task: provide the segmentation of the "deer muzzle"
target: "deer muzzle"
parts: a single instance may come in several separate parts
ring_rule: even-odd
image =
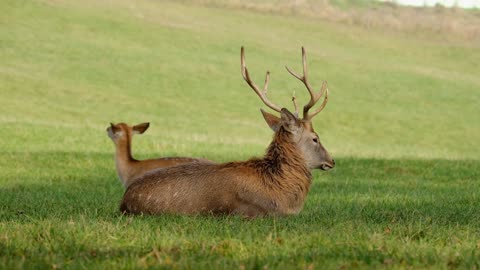
[[[331,169],[335,167],[335,162],[332,158],[331,162],[324,162],[320,165],[320,169],[326,171]]]

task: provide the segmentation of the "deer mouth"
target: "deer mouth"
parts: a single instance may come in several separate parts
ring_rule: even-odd
[[[332,164],[327,163],[323,163],[320,165],[320,169],[324,171],[327,171],[333,168],[335,166]]]

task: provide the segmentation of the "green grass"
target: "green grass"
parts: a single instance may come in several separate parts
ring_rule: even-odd
[[[476,42],[391,34],[386,31],[374,31],[302,17],[255,13],[242,10],[159,1],[4,1],[0,3],[0,123],[0,268],[187,268],[196,269],[377,268],[480,269],[480,105],[480,48]],[[113,147],[105,132],[108,123],[123,121],[132,124],[149,121],[152,125],[145,135],[134,137],[134,155],[140,158],[173,155],[203,156],[218,161],[239,160],[261,155],[271,139],[271,133],[257,109],[263,105],[241,79],[238,53],[241,45],[245,45],[247,62],[254,80],[260,83],[267,68],[272,72],[269,96],[274,102],[291,106],[290,97],[294,89],[299,99],[305,101],[307,96],[300,84],[283,69],[284,64],[300,70],[300,45],[308,50],[311,82],[318,87],[325,78],[329,81],[331,100],[314,124],[324,144],[337,161],[337,168],[328,172],[315,172],[313,184],[304,209],[297,217],[245,220],[237,217],[123,216],[116,211],[123,192],[114,168]]]

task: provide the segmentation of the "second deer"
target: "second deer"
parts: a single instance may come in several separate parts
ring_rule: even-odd
[[[124,123],[115,124],[111,123],[107,130],[108,136],[111,138],[115,145],[116,150],[115,157],[115,161],[117,170],[120,180],[124,186],[126,188],[132,184],[135,180],[149,171],[155,169],[169,167],[181,164],[195,162],[211,162],[205,159],[185,157],[166,157],[154,159],[140,160],[133,158],[131,148],[132,138],[134,134],[142,134],[149,128],[149,123],[142,123],[134,126],[130,126]]]
[[[269,126],[275,133],[264,157],[243,161],[220,164],[189,163],[149,172],[132,184],[125,193],[120,208],[121,212],[136,214],[159,214],[163,213],[196,214],[208,213],[217,214],[236,214],[249,217],[268,215],[287,215],[299,213],[302,209],[312,181],[311,169],[329,170],[335,166],[335,162],[321,143],[319,137],[313,128],[311,119],[324,108],[328,100],[328,90],[325,81],[319,92],[314,92],[308,81],[305,49],[302,48],[303,76],[299,76],[287,68],[290,74],[303,82],[310,95],[310,101],[303,108],[303,117],[299,119],[295,97],[293,100],[296,110],[295,114],[274,104],[267,99],[267,91],[269,79],[269,72],[267,72],[264,88],[260,89],[251,79],[245,64],[244,50],[242,46],[241,53],[241,69],[243,77],[248,84],[267,106],[281,115],[279,117],[261,110],[264,118]],[[314,112],[309,111],[324,95],[324,100]]]

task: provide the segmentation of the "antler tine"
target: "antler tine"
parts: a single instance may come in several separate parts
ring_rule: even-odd
[[[267,97],[267,93],[270,75],[269,71],[266,72],[265,82],[264,84],[263,91],[261,91],[258,87],[251,79],[247,68],[246,68],[244,51],[244,47],[242,45],[241,50],[241,69],[242,75],[244,79],[248,84],[260,98],[264,104],[273,110],[279,112],[281,112],[281,107],[278,106],[270,102]]]
[[[312,118],[322,110],[328,100],[328,98],[326,95],[325,99],[319,109],[318,109],[312,114],[307,113],[318,101],[323,94],[326,88],[326,82],[323,83],[320,91],[315,93],[310,85],[308,81],[308,71],[306,57],[306,51],[302,45],[302,56],[303,72],[303,76],[300,76],[291,70],[286,66],[287,71],[293,76],[299,80],[304,84],[308,91],[310,95],[310,101],[304,106],[303,111],[303,120],[309,120]],[[328,88],[327,91],[327,96],[328,94]]]
[[[308,119],[311,119],[321,111],[323,110],[323,109],[326,105],[328,101],[328,88],[327,83],[325,80],[322,85],[322,87],[319,93],[319,97],[321,97],[325,91],[325,96],[323,101],[317,110],[316,110],[312,113],[308,114]]]
[[[295,112],[296,113],[294,113],[297,118],[298,118],[299,113],[298,108],[298,106],[296,100],[295,91],[294,89],[292,96],[292,101],[294,106]]]

